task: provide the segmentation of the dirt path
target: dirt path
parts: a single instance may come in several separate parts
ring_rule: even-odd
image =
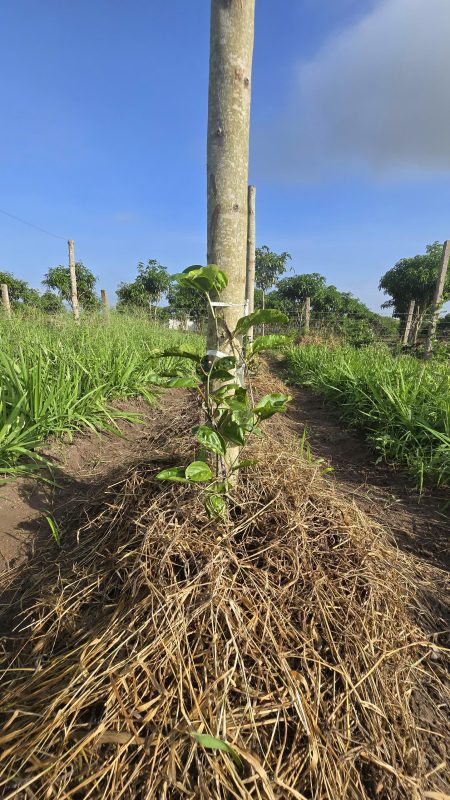
[[[97,491],[99,486],[111,479],[119,468],[148,454],[149,442],[163,428],[164,408],[179,401],[177,390],[170,390],[162,396],[159,407],[150,407],[141,398],[119,403],[121,409],[138,414],[143,424],[118,421],[122,436],[118,436],[108,432],[99,434],[88,433],[76,436],[73,443],[54,441],[44,452],[53,464],[53,477],[58,486],[33,479],[17,479],[0,488],[0,571],[27,557],[43,538],[52,536],[45,516],[51,514],[58,523],[78,505],[81,518],[87,499]]]
[[[440,493],[426,493],[420,497],[408,477],[382,464],[375,464],[376,459],[362,436],[343,427],[336,413],[308,389],[290,389],[293,399],[288,412],[293,427],[300,437],[305,427],[313,458],[324,458],[324,468],[328,465],[334,469],[329,478],[338,482],[339,490],[356,501],[359,507],[393,533],[400,548],[408,551],[445,569],[450,570],[450,552],[449,543],[450,525],[449,508],[445,514],[443,506],[450,498]],[[282,373],[277,365],[277,373]]]

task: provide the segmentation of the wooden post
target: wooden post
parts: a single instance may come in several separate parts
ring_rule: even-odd
[[[71,291],[71,303],[75,322],[79,325],[79,313],[77,289],[74,253],[74,240],[68,240],[69,264],[70,277]]]
[[[307,297],[305,301],[305,317],[304,334],[306,335],[309,333],[310,329],[310,325],[311,303],[311,298]]]
[[[218,266],[228,276],[228,285],[220,295],[221,302],[229,304],[223,308],[224,327],[216,325],[211,311],[208,318],[207,352],[212,358],[216,352],[232,353],[234,349],[224,329],[233,331],[239,318],[244,315],[245,305],[247,248],[248,157],[249,141],[252,58],[253,50],[255,0],[211,0],[210,51],[208,108],[207,187],[207,262]],[[230,447],[225,457],[228,468],[238,460],[240,447]],[[236,378],[242,381],[242,367],[236,369]]]
[[[410,335],[410,341],[414,347],[417,343],[418,337],[420,328],[421,328],[423,320],[423,313],[420,307],[416,302],[412,323]]]
[[[410,301],[407,318],[406,320],[405,327],[402,339],[402,345],[405,346],[408,344],[411,328],[413,317],[415,305],[415,301],[414,299]]]
[[[105,314],[108,314],[109,310],[109,304],[108,299],[107,292],[105,289],[101,289],[101,300],[103,308]]]
[[[430,321],[425,345],[424,358],[430,358],[433,345],[433,341],[436,331],[438,320],[439,310],[441,303],[447,272],[450,255],[450,240],[445,240],[443,247],[443,251],[441,264],[436,283],[432,306],[432,316]]]
[[[11,319],[11,308],[10,304],[9,293],[7,284],[1,283],[1,290],[2,302],[6,317]]]
[[[246,275],[246,290],[247,312],[249,314],[253,313],[254,309],[255,277],[255,261],[256,239],[255,211],[256,187],[252,185],[248,185],[248,205],[247,212],[248,216],[247,231],[247,252]],[[253,340],[253,326],[248,330],[247,340],[250,345]]]

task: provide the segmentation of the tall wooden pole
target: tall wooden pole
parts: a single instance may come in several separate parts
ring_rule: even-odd
[[[436,283],[432,307],[432,315],[428,330],[425,346],[424,357],[429,358],[431,354],[438,321],[439,310],[442,298],[447,272],[450,256],[450,240],[445,240],[443,249],[442,259],[439,272]]]
[[[413,317],[415,305],[415,301],[413,298],[410,302],[406,321],[402,339],[402,345],[405,346],[408,344],[411,328]]]
[[[69,266],[71,290],[71,303],[75,322],[79,325],[79,313],[77,289],[74,252],[74,243],[73,239],[68,241],[69,262]]]
[[[310,327],[311,303],[311,298],[307,297],[305,301],[305,319],[304,332],[306,336],[309,333]]]
[[[105,314],[108,314],[109,310],[109,303],[108,299],[107,292],[105,289],[101,289],[101,300],[103,308]]]
[[[247,211],[248,215],[247,230],[247,252],[246,275],[246,291],[247,311],[250,315],[254,310],[255,275],[256,230],[255,209],[256,197],[256,187],[252,185],[248,185],[248,196]],[[253,327],[248,330],[247,339],[250,344],[253,340]]]
[[[224,326],[216,326],[213,315],[209,313],[207,340],[207,353],[211,358],[220,352],[230,353],[234,350],[225,331],[225,326],[232,332],[245,309],[247,245],[247,198],[252,56],[253,52],[255,0],[211,0],[210,50],[207,149],[207,262],[218,266],[228,276],[228,286],[221,294],[221,301],[228,304],[223,310]],[[239,447],[233,447],[227,452],[226,461],[229,466],[235,463],[239,455]],[[242,380],[242,371],[237,369],[237,378]]]
[[[11,318],[11,308],[10,304],[9,293],[7,284],[1,283],[1,289],[2,303],[5,313],[8,318]]]

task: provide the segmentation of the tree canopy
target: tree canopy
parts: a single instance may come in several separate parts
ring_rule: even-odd
[[[0,283],[5,283],[8,287],[9,298],[12,305],[20,303],[27,304],[36,303],[39,297],[37,290],[30,287],[27,281],[15,278],[12,273],[5,271],[0,271]]]
[[[149,259],[145,265],[142,261],[138,263],[138,275],[134,281],[128,283],[122,282],[116,291],[118,298],[118,307],[125,307],[146,308],[156,306],[160,301],[162,296],[169,288],[171,279],[167,271],[167,268],[154,259]]]
[[[302,274],[280,280],[278,284],[277,291],[278,295],[286,304],[286,310],[296,311],[301,303],[302,305],[308,296],[313,301],[325,287],[325,277],[317,273]]]
[[[77,292],[79,305],[86,310],[91,310],[99,307],[99,300],[95,292],[95,285],[97,280],[92,271],[81,262],[76,262],[75,267],[75,271],[77,282]],[[41,283],[51,289],[57,291],[61,299],[67,302],[71,302],[71,293],[70,272],[68,266],[59,265],[59,266],[49,269]]]
[[[287,260],[291,259],[291,255],[286,252],[278,254],[270,250],[266,244],[255,250],[255,284],[258,289],[262,290],[263,295],[276,284],[280,276],[285,273]]]
[[[61,313],[65,310],[62,297],[58,294],[47,289],[43,294],[39,296],[36,305],[39,311],[49,314],[56,314]]]
[[[190,288],[173,283],[168,290],[167,294],[167,298],[169,305],[170,313],[175,317],[183,319],[191,319],[197,322],[207,318],[207,304],[206,297],[201,293]]]
[[[423,313],[431,306],[438,273],[442,258],[443,247],[438,241],[426,246],[426,253],[417,255],[409,258],[404,258],[399,261],[383,275],[380,281],[379,288],[383,290],[385,294],[390,295],[390,299],[383,304],[384,307],[393,307],[395,316],[402,316],[407,313],[410,302],[414,300]],[[443,302],[450,298],[450,272],[448,272],[444,288]]]

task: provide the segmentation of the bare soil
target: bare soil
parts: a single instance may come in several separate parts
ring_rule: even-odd
[[[382,463],[376,463],[376,457],[362,435],[343,426],[337,413],[309,389],[290,389],[293,399],[288,411],[288,417],[300,437],[305,429],[313,458],[324,460],[324,468],[333,467],[329,477],[338,483],[339,491],[356,502],[359,507],[393,534],[399,547],[446,570],[450,568],[449,536],[450,532],[450,497],[448,493],[426,491],[420,495],[407,475]]]
[[[99,485],[110,482],[117,470],[123,470],[129,462],[148,456],[148,442],[162,426],[164,408],[169,406],[178,392],[168,391],[161,399],[159,407],[151,407],[142,399],[137,398],[116,403],[120,409],[137,414],[141,422],[118,421],[119,435],[108,432],[78,434],[72,442],[57,440],[50,442],[43,452],[52,464],[52,471],[42,474],[46,481],[33,478],[20,478],[0,487],[0,572],[27,558],[42,540],[52,535],[45,515],[52,515],[58,525],[62,525],[63,519],[78,506],[81,519],[89,499],[98,489]]]

